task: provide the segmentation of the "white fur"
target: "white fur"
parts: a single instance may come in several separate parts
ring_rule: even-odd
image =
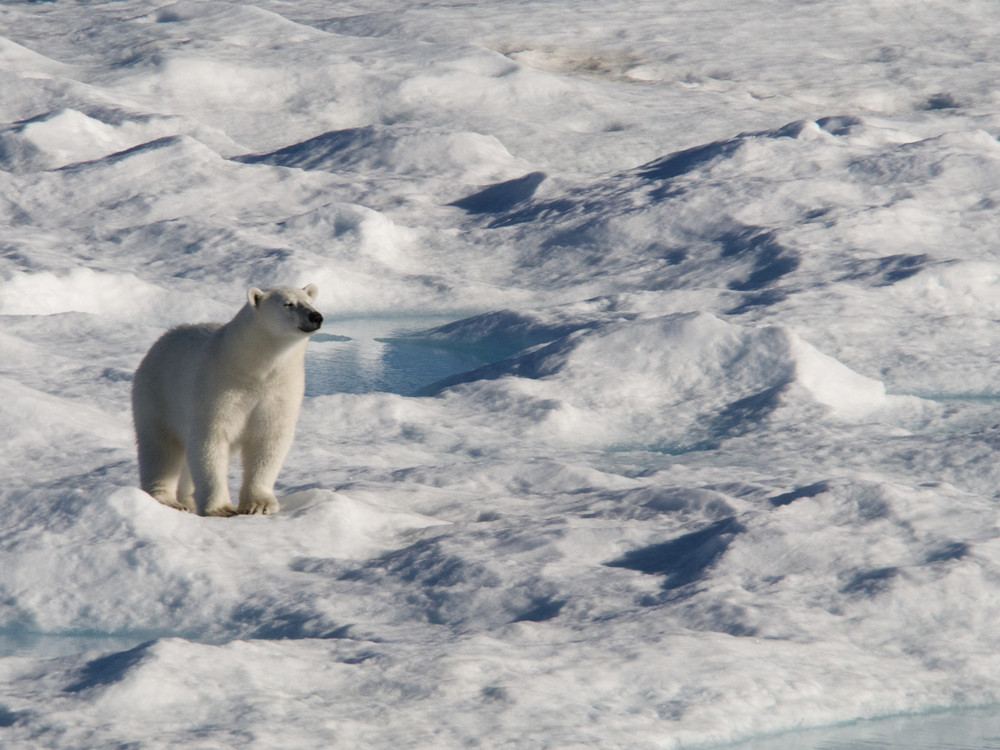
[[[135,373],[132,396],[141,487],[164,505],[208,515],[276,513],[279,505],[272,489],[292,441],[304,390],[304,356],[309,335],[317,329],[322,319],[312,305],[318,289],[312,283],[303,289],[280,287],[265,290],[249,289],[247,304],[227,324],[184,325],[167,332],[151,348]],[[231,452],[241,451],[243,476],[238,509],[232,506],[227,482]]]

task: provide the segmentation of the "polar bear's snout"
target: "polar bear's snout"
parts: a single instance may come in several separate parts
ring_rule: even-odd
[[[300,329],[304,332],[310,333],[316,331],[321,327],[323,320],[323,316],[318,312],[314,310],[309,310],[305,320],[300,325]]]

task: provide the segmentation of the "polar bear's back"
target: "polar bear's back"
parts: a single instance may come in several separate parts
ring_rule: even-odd
[[[195,377],[208,345],[221,324],[221,322],[178,326],[168,331],[156,341],[140,364],[133,381],[133,408],[137,413],[144,410],[157,416],[161,429],[165,429],[182,439],[190,422]]]

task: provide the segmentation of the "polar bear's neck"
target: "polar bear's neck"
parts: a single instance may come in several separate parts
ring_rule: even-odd
[[[265,378],[277,369],[291,368],[300,369],[304,367],[304,358],[308,337],[294,334],[287,336],[276,336],[262,327],[253,324],[253,311],[246,305],[232,320],[218,329],[217,334],[219,345],[226,353],[227,359],[247,378]]]

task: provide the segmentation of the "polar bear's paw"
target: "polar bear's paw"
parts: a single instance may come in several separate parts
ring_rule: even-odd
[[[155,499],[162,504],[170,508],[182,511],[191,512],[194,510],[193,506],[190,507],[179,500],[167,497],[154,495]]]
[[[256,515],[270,515],[277,514],[279,510],[279,503],[274,497],[261,497],[248,500],[241,500],[238,510],[239,514]]]
[[[237,515],[237,509],[230,504],[227,504],[206,509],[203,515],[207,516],[226,517],[231,517]]]

